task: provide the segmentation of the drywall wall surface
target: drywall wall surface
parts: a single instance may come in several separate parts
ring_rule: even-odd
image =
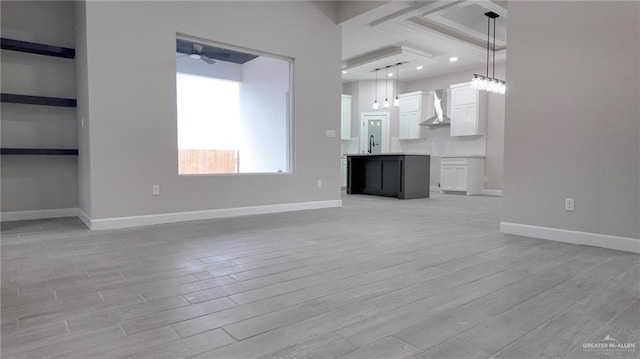
[[[131,2],[91,1],[86,3],[88,80],[90,130],[92,217],[96,219],[179,212],[340,199],[340,138],[325,136],[325,130],[339,130],[340,56],[340,30],[321,8],[310,2],[145,2]],[[292,58],[294,77],[293,90],[294,174],[183,176],[177,174],[177,149],[175,87],[175,41],[176,33]],[[153,184],[160,184],[160,196],[152,196]],[[145,56],[139,56],[140,44],[144,44]],[[317,180],[324,182],[322,188],[318,188]]]
[[[79,208],[83,216],[91,217],[92,213],[91,198],[91,178],[90,141],[90,132],[89,130],[91,123],[89,116],[89,104],[90,100],[88,88],[87,38],[86,15],[86,1],[77,1],[75,4],[75,45],[76,51],[75,66],[76,92],[77,102],[76,115],[77,131],[78,153],[78,188]]]
[[[509,56],[507,68],[508,86],[506,101],[504,184],[504,222],[627,237],[638,237],[638,198],[639,180],[638,165],[639,143],[638,76],[639,50],[638,35],[639,19],[637,2],[509,2]],[[575,198],[575,212],[564,211],[565,198]]]
[[[74,1],[10,1],[2,1],[1,7],[2,11],[1,17],[2,23],[2,36],[7,38],[54,45],[73,48],[75,43],[73,14],[74,12]]]
[[[0,205],[2,212],[31,211],[74,208],[78,207],[77,157],[46,156],[4,155],[1,160],[1,198]],[[2,148],[77,148],[75,109],[69,108],[3,103],[0,110],[2,132],[1,137]],[[6,38],[74,48],[74,6],[73,2],[27,1],[3,1],[0,5],[2,37]],[[1,70],[2,74],[0,86],[3,93],[71,98],[75,98],[75,75],[74,60],[12,51],[2,50]]]
[[[271,172],[286,172],[288,168],[288,123],[287,125],[290,86],[289,77],[289,63],[283,60],[260,56],[242,65],[243,81],[240,86],[240,125],[242,137],[240,151],[240,171],[246,173]]]

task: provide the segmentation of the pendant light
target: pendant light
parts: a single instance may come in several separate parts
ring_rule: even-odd
[[[502,80],[495,78],[495,57],[496,45],[495,47],[496,18],[500,16],[494,12],[488,12],[484,14],[488,19],[487,42],[487,65],[486,76],[478,74],[474,74],[472,80],[472,87],[477,89],[500,94],[505,94],[506,90],[506,82]],[[493,20],[493,72],[492,77],[489,76],[490,50],[490,38],[491,20]]]
[[[393,106],[395,107],[399,107],[400,103],[398,95],[399,93],[398,80],[399,82],[399,67],[400,63],[397,63],[396,66],[396,84],[395,88],[396,94],[395,98],[393,102]]]
[[[383,108],[386,109],[390,107],[390,105],[388,99],[388,79],[389,75],[388,71],[390,66],[386,66],[385,88],[385,99],[383,103]]]
[[[380,69],[376,69],[375,72],[375,96],[372,108],[373,108],[374,111],[377,111],[379,108],[379,104],[377,101],[377,90],[378,84],[377,86],[378,80],[378,70]]]

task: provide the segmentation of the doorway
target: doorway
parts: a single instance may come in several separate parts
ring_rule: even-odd
[[[360,146],[360,152],[373,154],[380,153],[387,153],[389,150],[389,112],[366,112],[361,113]]]

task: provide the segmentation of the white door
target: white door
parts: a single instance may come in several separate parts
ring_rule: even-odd
[[[478,134],[477,108],[477,106],[474,102],[474,104],[467,104],[465,107],[465,121],[466,125],[465,128],[466,130],[465,135],[474,135]]]
[[[452,106],[450,131],[450,136],[464,136],[466,132],[466,109],[465,105],[456,105]]]
[[[454,168],[455,178],[455,190],[460,191],[467,191],[468,186],[467,181],[467,166],[460,166]]]
[[[441,176],[440,185],[442,190],[455,190],[456,182],[456,178],[455,167],[451,166],[441,166]]]
[[[385,153],[389,151],[389,112],[368,112],[366,113],[361,113],[360,150],[361,153]]]
[[[419,139],[420,137],[420,128],[419,123],[421,122],[420,119],[420,111],[417,111],[409,113],[408,123],[409,129],[408,134],[408,138],[413,139]]]

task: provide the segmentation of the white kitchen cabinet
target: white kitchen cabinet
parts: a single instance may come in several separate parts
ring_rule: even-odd
[[[451,85],[451,94],[450,109],[451,119],[450,136],[472,136],[485,134],[486,120],[486,93],[478,90],[471,87],[471,82],[456,84]]]
[[[418,91],[399,95],[400,104],[399,111],[399,140],[416,139],[420,138],[420,123],[433,116],[433,94],[423,91]]]
[[[341,140],[351,140],[351,129],[352,107],[352,95],[341,94]]]
[[[440,163],[440,184],[441,192],[445,193],[450,191],[453,192],[463,192],[469,195],[473,195],[482,194],[484,177],[484,158],[480,157],[442,157]]]
[[[420,116],[419,112],[415,111],[414,112],[400,113],[399,126],[399,139],[416,139],[420,138],[420,125],[419,127],[420,120]]]

